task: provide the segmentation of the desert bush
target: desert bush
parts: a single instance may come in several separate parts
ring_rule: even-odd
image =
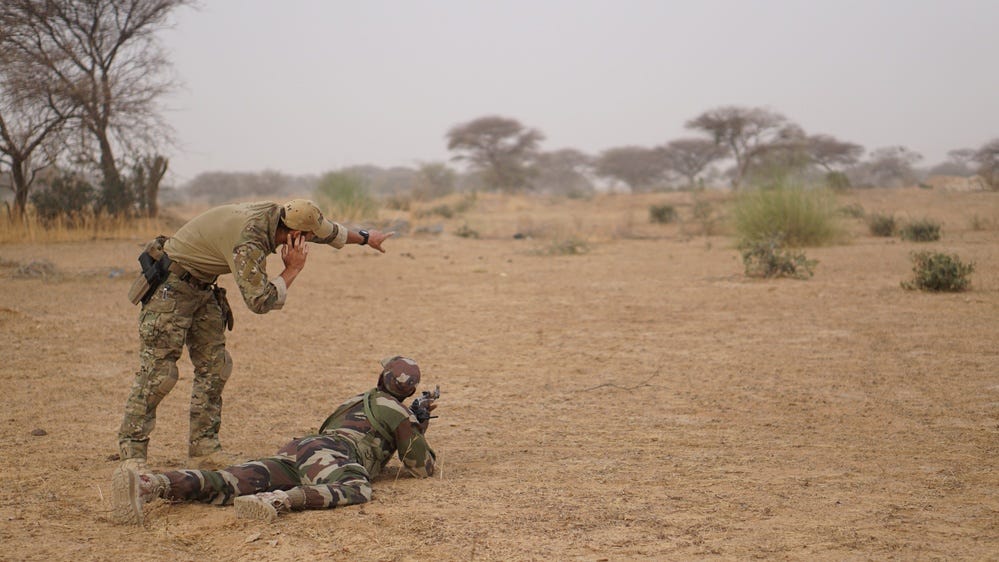
[[[569,237],[554,240],[547,245],[536,250],[535,254],[549,256],[574,255],[587,254],[590,250],[590,244],[584,239],[574,236]]]
[[[769,189],[750,190],[743,193],[736,199],[733,211],[736,231],[742,239],[751,242],[765,242],[779,236],[785,244],[796,247],[828,244],[841,233],[835,219],[835,200],[831,192],[823,188],[810,189],[791,184],[783,184]]]
[[[845,205],[838,209],[838,214],[851,218],[860,219],[865,217],[866,213],[862,205],[858,203],[851,204]]]
[[[886,237],[890,237],[894,235],[897,227],[896,221],[894,216],[890,214],[875,213],[869,216],[867,222],[868,228],[871,234],[875,236]]]
[[[791,277],[799,279],[807,279],[813,276],[813,269],[818,262],[807,258],[803,252],[798,252],[785,248],[782,236],[778,234],[765,240],[744,241],[742,245],[742,257],[745,269],[745,274],[750,277]]]
[[[378,205],[369,193],[365,180],[358,175],[342,172],[330,172],[321,177],[316,188],[315,195],[316,201],[327,210],[328,214],[335,220],[339,221],[356,220],[368,218],[373,218],[377,215]]]
[[[677,212],[674,206],[669,204],[665,204],[661,205],[651,205],[649,208],[649,213],[650,221],[654,223],[667,224],[674,222],[677,217]]]
[[[980,231],[992,229],[994,226],[994,221],[981,216],[976,213],[970,218],[968,223],[971,230],[976,231]]]
[[[477,239],[480,237],[479,232],[469,227],[467,223],[461,226],[455,230],[454,235],[464,238],[473,238]]]
[[[701,225],[701,232],[706,236],[715,235],[718,230],[718,224],[720,220],[716,209],[709,201],[703,200],[697,200],[694,204],[692,210],[693,219]]]
[[[949,255],[944,253],[923,251],[912,254],[913,268],[913,279],[900,283],[904,289],[946,292],[958,292],[966,290],[970,284],[970,275],[974,270],[974,263],[963,264],[957,255]]]
[[[907,222],[899,231],[902,239],[917,242],[925,242],[936,241],[940,239],[940,224],[927,218]]]

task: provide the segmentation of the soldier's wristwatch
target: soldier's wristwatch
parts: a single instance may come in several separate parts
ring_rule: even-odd
[[[366,230],[362,230],[357,231],[359,232],[357,233],[363,237],[363,239],[360,245],[366,245],[368,244],[369,236],[369,232]]]

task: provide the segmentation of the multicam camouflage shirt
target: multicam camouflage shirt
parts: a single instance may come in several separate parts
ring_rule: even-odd
[[[188,222],[164,243],[164,250],[171,259],[182,266],[201,281],[211,283],[218,276],[232,272],[246,304],[252,311],[260,314],[282,308],[287,296],[287,287],[280,275],[268,280],[266,270],[266,257],[277,250],[276,233],[281,214],[281,205],[269,202],[224,205],[211,209]],[[342,248],[346,242],[347,229],[333,222],[335,228],[329,237],[311,242]]]
[[[398,451],[398,456],[404,467],[413,475],[419,477],[430,477],[434,471],[435,454],[420,431],[418,422],[410,410],[390,394],[375,388],[363,394],[350,398],[338,407],[336,411],[327,418],[320,428],[320,434],[335,436],[345,439],[352,443],[358,453],[359,459],[372,478],[379,474],[394,452]]]

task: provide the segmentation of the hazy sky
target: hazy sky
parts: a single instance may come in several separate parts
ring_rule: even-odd
[[[722,105],[763,106],[782,113],[812,133],[825,133],[872,148],[901,144],[925,155],[924,165],[943,161],[949,149],[978,146],[999,135],[999,0],[626,0],[440,1],[204,0],[200,9],[177,11],[176,26],[162,36],[183,88],[165,101],[179,144],[171,159],[174,183],[183,183],[201,172],[277,170],[294,174],[316,174],[352,164],[406,165],[449,159],[444,135],[451,126],[490,114],[512,117],[545,133],[544,150],[572,147],[594,154],[608,148],[626,145],[654,146],[692,133],[683,124],[705,110]]]

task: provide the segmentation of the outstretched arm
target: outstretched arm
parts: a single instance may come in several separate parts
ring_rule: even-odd
[[[367,242],[364,236],[358,231],[348,231],[346,243],[351,244],[365,244],[380,252],[384,253],[385,251],[382,247],[382,243],[387,239],[394,236],[395,232],[389,232],[387,233],[376,230],[368,231]]]

